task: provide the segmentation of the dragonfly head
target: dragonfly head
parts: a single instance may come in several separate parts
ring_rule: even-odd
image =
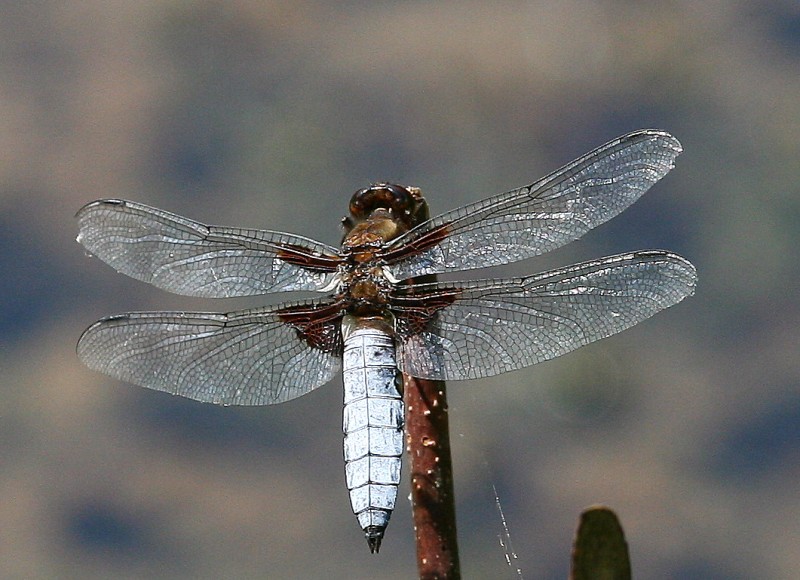
[[[343,225],[349,230],[357,224],[368,219],[377,212],[386,212],[392,219],[402,222],[406,228],[412,227],[416,216],[425,202],[418,188],[404,186],[396,184],[382,182],[357,190],[350,200],[349,209],[351,215],[343,219]]]

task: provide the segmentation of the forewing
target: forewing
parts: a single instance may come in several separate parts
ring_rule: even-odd
[[[279,232],[210,226],[135,202],[120,200],[101,200],[87,204],[78,213],[80,232],[77,239],[88,251],[124,274],[177,294],[213,298],[256,295],[281,291],[307,290],[316,291],[323,289],[331,280],[338,265],[337,251],[327,245],[298,236]]]
[[[695,290],[696,270],[685,258],[663,251],[641,251],[604,258],[525,278],[466,282],[462,285],[430,284],[412,287],[407,296],[397,296],[394,301],[400,337],[399,366],[404,373],[427,379],[458,380],[490,376],[526,367],[567,353],[579,347],[622,331],[679,302]]]
[[[385,250],[383,258],[388,263],[391,274],[399,280],[416,276],[500,265],[532,257],[552,250],[580,237],[593,228],[611,219],[632,204],[673,167],[675,158],[682,150],[680,143],[668,133],[654,130],[642,130],[618,138],[594,150],[535,183],[450,211],[421,224],[395,240]]]
[[[90,368],[127,382],[205,402],[227,405],[266,405],[280,403],[301,396],[329,381],[338,371],[342,345],[336,305],[322,305],[315,302],[295,304],[278,309],[256,309],[225,314],[205,313],[159,312],[130,313],[106,318],[89,327],[80,338],[77,349],[79,358]],[[302,320],[303,324],[289,324],[287,320]]]

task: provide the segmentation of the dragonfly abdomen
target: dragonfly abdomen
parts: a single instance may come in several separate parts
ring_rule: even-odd
[[[365,533],[371,550],[378,551],[386,527],[395,505],[400,477],[404,420],[402,396],[399,389],[394,342],[383,320],[348,318],[342,325],[345,333],[343,365],[344,389],[344,417],[343,421],[345,473],[353,511]]]

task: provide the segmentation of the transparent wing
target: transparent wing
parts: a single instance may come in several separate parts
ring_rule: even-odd
[[[103,319],[88,328],[80,338],[77,349],[79,358],[90,368],[127,382],[205,402],[227,405],[266,405],[280,403],[301,396],[329,381],[338,370],[341,345],[337,316],[312,322],[304,329],[286,323],[286,317],[303,312],[312,316],[319,311],[318,302],[293,305],[279,309],[256,309],[225,314],[205,313],[159,312],[128,313]],[[317,340],[313,344],[305,336]]]
[[[639,251],[600,259],[524,278],[467,282],[461,286],[440,284],[419,285],[393,300],[400,337],[398,358],[401,371],[421,378],[451,380],[473,379],[515,370],[562,355],[582,346],[624,330],[691,295],[696,285],[696,270],[685,258],[663,251]]]
[[[177,294],[212,298],[255,295],[281,291],[307,290],[318,291],[331,281],[338,264],[337,250],[324,244],[298,236],[279,232],[209,226],[135,202],[120,200],[101,200],[87,204],[77,214],[80,232],[77,239],[88,251],[124,274]]]
[[[532,257],[552,250],[580,237],[593,228],[611,219],[632,204],[673,167],[675,158],[682,150],[680,143],[668,133],[654,130],[642,130],[618,138],[594,150],[535,183],[450,211],[419,225],[387,246],[384,257],[392,274],[400,280],[416,276],[500,265]]]

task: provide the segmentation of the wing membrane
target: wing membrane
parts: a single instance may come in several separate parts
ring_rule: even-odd
[[[395,311],[400,321],[424,318],[426,325],[421,331],[401,332],[398,361],[402,371],[421,378],[449,380],[475,379],[515,370],[565,354],[579,347],[619,332],[682,300],[693,293],[696,281],[696,270],[685,258],[663,251],[642,251],[595,260],[525,278],[466,282],[462,285],[448,284],[431,284],[414,286],[407,296],[397,296]],[[429,311],[421,316],[415,307],[426,302],[426,295],[445,296],[439,302],[441,307],[432,318]]]
[[[284,322],[281,317],[286,310],[314,312],[319,302],[290,305],[279,310],[262,308],[225,314],[205,313],[157,312],[130,313],[106,318],[89,327],[80,338],[77,349],[79,357],[88,367],[127,382],[205,402],[227,405],[266,405],[284,402],[305,394],[330,380],[338,370],[341,347],[333,319],[321,323],[329,328],[320,334],[329,337],[330,343],[313,347],[303,339],[294,327]]]
[[[124,274],[177,294],[213,298],[256,295],[279,291],[320,290],[331,281],[338,262],[336,249],[310,239],[279,232],[210,226],[135,202],[119,200],[99,200],[86,205],[77,214],[80,227],[78,240],[90,252]]]
[[[532,257],[552,250],[580,237],[593,228],[611,219],[632,204],[673,167],[675,158],[682,150],[680,143],[668,133],[654,130],[642,130],[618,138],[594,150],[535,183],[450,211],[421,224],[389,244],[384,257],[391,272],[398,280],[416,276],[500,265]]]

